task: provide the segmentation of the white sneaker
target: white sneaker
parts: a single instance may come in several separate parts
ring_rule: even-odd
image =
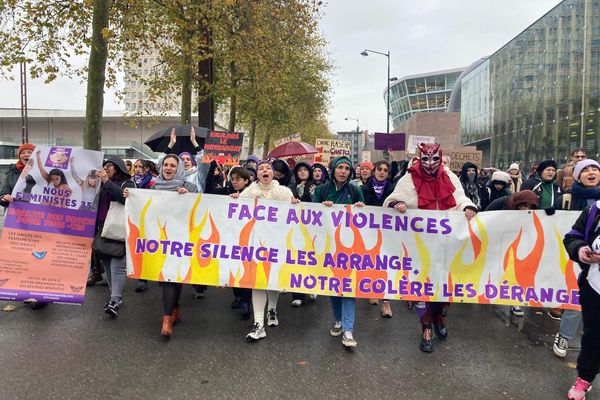
[[[302,304],[302,300],[300,299],[295,299],[291,302],[291,306],[294,307],[300,307]]]
[[[330,335],[336,337],[340,336],[342,333],[342,322],[340,321],[335,321],[332,325],[330,329]]]
[[[353,348],[357,346],[357,342],[353,337],[353,335],[351,331],[345,331],[343,334],[342,340],[342,344],[346,347],[351,347]]]
[[[256,341],[258,340],[266,337],[266,332],[265,328],[257,323],[255,323],[251,332],[247,334],[246,339],[246,340],[251,341]]]
[[[514,316],[519,317],[523,317],[524,315],[524,313],[520,306],[511,306],[511,312]]]
[[[317,295],[315,294],[311,294],[310,293],[309,298],[314,301],[317,299]]]
[[[277,313],[275,309],[269,309],[267,315],[267,326],[278,326],[278,322]]]
[[[562,358],[566,357],[568,348],[568,340],[559,333],[558,332],[555,336],[553,347],[553,350],[556,356]]]

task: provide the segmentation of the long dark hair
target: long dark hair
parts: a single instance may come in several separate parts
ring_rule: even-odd
[[[60,178],[60,185],[64,185],[62,184],[68,185],[65,174],[59,169],[53,169],[49,171],[48,175],[51,176],[59,176]]]

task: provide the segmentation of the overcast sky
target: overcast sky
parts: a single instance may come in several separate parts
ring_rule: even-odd
[[[386,127],[383,91],[386,86],[386,57],[373,54],[363,58],[360,53],[364,48],[391,53],[391,76],[401,77],[414,74],[467,66],[479,58],[491,54],[560,2],[556,0],[422,0],[329,0],[324,2],[323,17],[321,24],[322,31],[328,42],[329,55],[336,66],[332,79],[332,92],[329,119],[333,131],[356,129],[356,121],[344,121],[345,117],[359,118],[361,130],[385,132]],[[53,84],[45,85],[39,81],[28,80],[28,107],[36,108],[85,109],[85,87],[76,80],[61,79]],[[20,108],[20,95],[18,82],[1,81],[0,86],[0,108]],[[112,91],[106,91],[105,110],[125,109],[123,105],[118,103]]]

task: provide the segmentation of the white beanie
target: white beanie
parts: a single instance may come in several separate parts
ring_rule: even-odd
[[[520,170],[520,168],[518,164],[516,163],[512,163],[509,168],[509,170],[516,169],[516,170]]]
[[[581,172],[587,167],[592,166],[596,167],[596,168],[600,169],[600,165],[595,160],[591,159],[586,159],[578,162],[575,166],[573,173],[573,177],[575,181],[579,181]]]
[[[491,180],[492,182],[497,181],[503,182],[507,184],[510,182],[510,177],[506,172],[502,171],[495,171],[492,175]]]

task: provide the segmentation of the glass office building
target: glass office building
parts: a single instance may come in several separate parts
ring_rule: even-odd
[[[600,0],[564,0],[491,56],[461,80],[461,141],[463,145],[475,145],[489,154],[491,165],[504,169],[513,162],[520,162],[527,168],[543,159],[554,159],[561,163],[565,162],[573,148],[582,147],[586,149],[590,157],[597,158],[600,129],[600,7]]]
[[[463,69],[461,68],[403,77],[399,80],[392,83],[390,87],[390,116],[392,120],[392,125],[395,130],[414,114],[418,112],[446,112],[451,91]],[[387,88],[384,93],[384,99],[387,103]]]

